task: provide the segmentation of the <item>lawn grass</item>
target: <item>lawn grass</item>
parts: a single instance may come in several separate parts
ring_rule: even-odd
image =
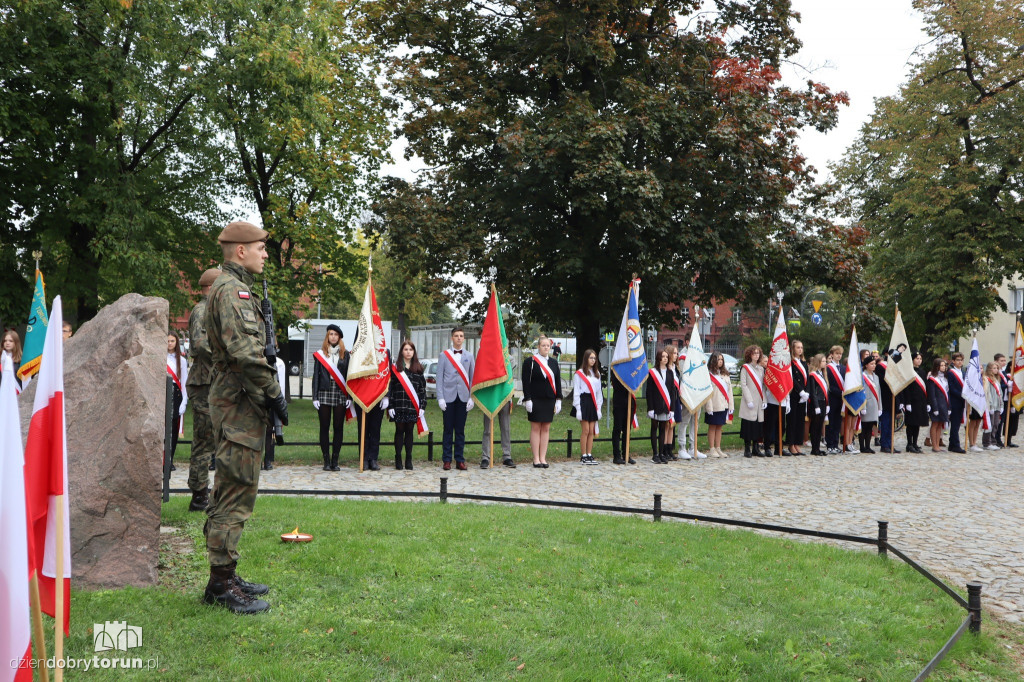
[[[284,429],[286,443],[319,442],[318,416],[309,399],[293,399],[289,404],[290,425]],[[578,459],[581,453],[579,443],[580,428],[579,421],[569,415],[570,404],[566,401],[563,411],[555,417],[551,429],[551,436],[562,441],[550,443],[548,454],[551,459],[564,458],[566,453],[565,438],[569,429],[573,435],[572,456]],[[319,446],[286,445],[277,449],[274,462],[284,464],[308,464],[316,466],[322,463]],[[631,433],[631,455],[647,457],[651,455],[649,421],[646,417],[646,401],[641,398],[638,402],[640,428]],[[345,425],[344,442],[351,444],[341,447],[340,466],[358,466],[358,450],[355,444],[358,432],[357,422],[353,420]],[[434,459],[440,461],[443,426],[442,413],[435,400],[428,400],[426,413],[428,424],[434,433]],[[512,440],[528,441],[530,428],[523,407],[515,406],[511,420]],[[483,413],[477,408],[468,413],[466,428],[466,442],[481,442],[483,430]],[[381,430],[380,461],[387,462],[393,455],[394,425],[385,418]],[[726,425],[722,448],[742,451],[743,444],[738,435],[739,425],[738,420],[732,425]],[[532,462],[528,442],[512,445],[513,458],[518,462]],[[594,456],[611,460],[612,448],[610,440],[603,442],[599,441],[594,444]],[[414,458],[418,461],[427,460],[427,437],[416,440],[418,444],[414,449]],[[471,463],[480,461],[481,445],[466,445],[466,459]],[[179,444],[174,457],[177,462],[187,462],[190,450],[188,444]],[[192,410],[187,410],[182,440],[190,440],[192,431]],[[706,426],[701,420],[699,448],[703,450],[707,449]],[[602,419],[598,439],[610,439],[611,431]],[[500,432],[496,431],[495,436],[499,443],[497,451],[500,452]]]
[[[178,530],[163,537],[161,588],[73,593],[69,657],[93,657],[91,624],[119,620],[144,629],[144,647],[128,654],[158,660],[156,671],[90,670],[87,679],[310,680],[417,679],[644,680],[907,680],[915,676],[961,622],[965,612],[903,563],[866,553],[689,524],[571,512],[465,504],[411,503],[261,497],[242,538],[240,574],[272,585],[270,613],[245,618],[199,603],[207,572],[202,543],[202,516],[186,512],[187,498],[175,497],[163,509],[163,523]],[[989,620],[981,636],[965,636],[932,679],[1019,679],[1019,673]],[[283,544],[278,535],[296,526],[316,536],[310,544]],[[1020,633],[1012,632],[1013,646],[1020,647]]]

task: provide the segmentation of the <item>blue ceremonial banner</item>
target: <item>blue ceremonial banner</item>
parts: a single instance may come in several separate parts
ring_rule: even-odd
[[[855,326],[852,331],[850,347],[847,362],[847,370],[844,380],[844,402],[850,411],[855,414],[859,414],[866,401],[867,397],[863,384],[863,377]]]
[[[635,278],[630,285],[627,297],[627,301],[611,363],[611,371],[625,388],[635,395],[643,385],[648,375],[648,368],[643,335],[639,322],[638,305],[638,291],[640,280]]]
[[[44,282],[42,273],[37,268],[36,273],[35,293],[33,297],[27,322],[21,365],[17,373],[22,380],[34,376],[39,370],[48,323],[48,316],[46,307]]]

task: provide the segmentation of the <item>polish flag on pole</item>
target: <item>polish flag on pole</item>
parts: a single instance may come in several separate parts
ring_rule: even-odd
[[[0,542],[4,548],[0,555],[0,664],[0,682],[31,682],[33,669],[27,664],[31,656],[29,579],[28,581],[28,544],[23,470],[24,464],[19,416],[15,390],[16,384],[11,360],[4,358],[0,386]]]
[[[67,452],[64,409],[62,315],[61,298],[54,298],[40,365],[32,416],[25,451],[24,477],[29,541],[29,572],[37,575],[43,612],[63,622],[63,632],[69,634],[70,580],[71,575],[70,538],[67,487]],[[63,580],[57,582],[58,568]],[[57,647],[63,643],[58,637]]]

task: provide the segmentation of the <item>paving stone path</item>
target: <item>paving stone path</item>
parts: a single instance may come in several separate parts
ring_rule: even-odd
[[[1011,623],[1024,621],[1024,501],[1020,492],[1024,474],[1024,447],[979,453],[867,454],[746,459],[734,452],[729,458],[655,465],[646,457],[635,466],[616,466],[605,460],[593,467],[551,456],[549,469],[535,469],[527,463],[511,469],[480,470],[478,460],[469,459],[469,471],[442,471],[440,462],[417,461],[411,473],[383,466],[381,472],[326,472],[312,466],[281,466],[261,475],[260,490],[285,489],[415,491],[438,491],[440,476],[448,476],[448,491],[651,508],[655,492],[663,495],[663,509],[872,537],[877,535],[877,520],[889,520],[889,541],[924,566],[946,577],[964,595],[966,582],[976,580],[983,584],[983,604]],[[187,466],[179,466],[172,478],[172,488],[186,488]],[[382,465],[394,460],[385,456]]]

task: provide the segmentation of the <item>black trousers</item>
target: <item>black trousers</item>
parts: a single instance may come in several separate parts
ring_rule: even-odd
[[[810,439],[812,446],[812,453],[817,453],[821,451],[820,446],[823,434],[824,426],[825,414],[814,414],[812,408],[810,411]]]
[[[838,398],[830,395],[828,404],[831,411],[829,415],[829,423],[825,428],[825,435],[826,447],[830,449],[838,449],[840,444],[843,421],[843,406],[841,394]]]
[[[319,441],[323,459],[327,462],[337,463],[340,451],[342,445],[346,411],[344,405],[328,406],[322,405],[318,411],[319,421]],[[331,422],[333,418],[334,428],[333,440],[330,439]]]
[[[264,468],[269,464],[273,464],[275,457],[276,441],[273,426],[268,426],[265,437],[265,445],[263,463]]]
[[[779,429],[779,416],[781,411],[782,415],[783,436],[784,435],[786,423],[785,416],[785,408],[773,403],[768,403],[765,411],[764,420],[764,443],[766,446],[774,449],[778,447],[780,438]]]
[[[364,462],[374,461],[378,460],[380,440],[380,434],[383,415],[383,411],[379,403],[372,410],[365,414],[365,444],[363,448],[363,452]],[[357,408],[358,419],[357,424],[361,424],[364,418],[364,412]],[[359,432],[363,432],[362,427]]]

